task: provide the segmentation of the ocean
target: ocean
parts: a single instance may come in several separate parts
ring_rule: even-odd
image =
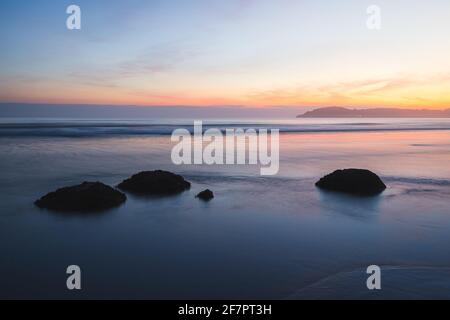
[[[121,119],[80,119],[0,118],[0,125],[0,298],[16,298],[211,299],[347,299],[450,298],[450,165],[450,119],[337,119],[239,120],[220,119],[204,121],[204,128],[280,128],[280,172],[274,176],[260,176],[258,166],[238,165],[172,165],[170,133],[177,128],[192,130],[193,120]],[[72,214],[52,212],[36,208],[32,202],[57,188],[87,181],[101,181],[113,186],[137,172],[157,169],[168,170],[182,175],[192,183],[192,189],[177,196],[164,198],[128,196],[127,203],[115,209],[96,214]],[[362,198],[321,191],[313,185],[320,177],[341,168],[365,168],[377,173],[389,188],[378,197]],[[66,267],[78,264],[82,271],[82,290],[75,292],[66,289]],[[369,291],[366,286],[366,267],[378,264],[382,270],[382,291]],[[213,190],[217,198],[207,204],[195,198],[195,194],[207,188]]]

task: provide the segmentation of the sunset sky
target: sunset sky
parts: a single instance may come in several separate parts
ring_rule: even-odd
[[[231,105],[262,107],[267,106],[377,106],[427,108],[450,108],[450,0],[393,0],[384,1],[344,0],[340,1],[264,0],[170,0],[160,1],[138,0],[76,0],[66,1],[44,0],[0,1],[0,102],[103,104],[222,106]],[[82,12],[82,29],[70,31],[66,27],[66,7],[71,4],[80,5]],[[377,4],[382,10],[382,29],[377,31],[366,28],[367,6]]]

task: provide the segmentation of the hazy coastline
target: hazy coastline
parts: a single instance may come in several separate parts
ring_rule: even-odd
[[[423,109],[420,108],[414,109],[386,108],[353,109],[342,107],[323,107],[325,108],[320,108],[309,111],[297,116],[297,118],[450,118],[450,108],[441,110]]]

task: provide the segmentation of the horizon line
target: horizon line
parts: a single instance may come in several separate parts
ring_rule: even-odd
[[[180,104],[166,105],[162,104],[160,105],[156,104],[142,105],[138,104],[92,103],[66,103],[44,102],[26,102],[9,101],[5,102],[0,102],[0,105],[17,105],[40,106],[75,106],[98,107],[125,107],[148,108],[196,108],[200,109],[209,108],[225,108],[248,109],[256,109],[261,110],[266,109],[311,108],[321,109],[326,108],[344,108],[353,110],[380,109],[390,109],[409,110],[422,111],[420,110],[429,111],[442,111],[449,110],[450,106],[437,108],[423,106],[419,107],[385,106],[363,106],[341,105],[267,105],[263,106],[241,105],[238,104],[234,105],[187,105]]]

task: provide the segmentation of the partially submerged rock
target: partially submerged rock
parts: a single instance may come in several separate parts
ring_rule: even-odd
[[[213,199],[214,197],[214,195],[212,191],[208,189],[199,193],[196,197],[204,201],[209,201]]]
[[[190,182],[186,181],[182,176],[174,174],[170,172],[158,170],[159,171],[150,171],[142,172],[132,176],[131,178],[125,180],[118,185],[118,188],[122,190],[137,194],[148,195],[172,195],[180,193],[190,189],[191,185]]]
[[[127,200],[126,195],[100,182],[85,182],[81,184],[74,186],[62,188],[48,194],[35,202],[35,205],[40,208],[58,211],[90,212],[107,210],[118,206]]]
[[[316,184],[316,186],[322,189],[332,191],[336,191],[351,194],[365,196],[371,196],[381,194],[386,188],[386,186],[380,178],[374,173],[368,170],[358,169],[347,169],[343,170],[338,170],[320,179]]]

